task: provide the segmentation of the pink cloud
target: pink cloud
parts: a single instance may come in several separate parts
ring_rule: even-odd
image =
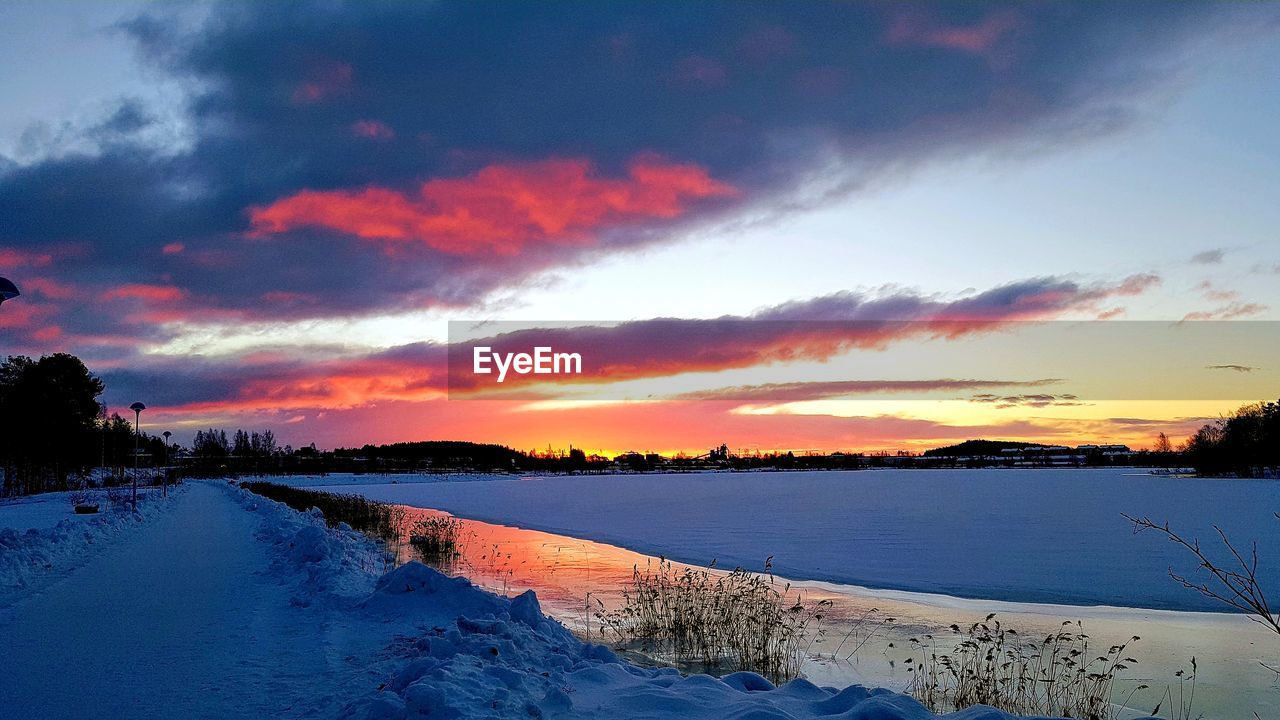
[[[30,303],[9,302],[4,304],[3,310],[0,314],[0,329],[21,329],[28,328],[40,319],[48,315],[48,306],[37,306]]]
[[[902,12],[891,22],[885,40],[892,45],[908,45],[944,48],[977,55],[987,55],[1009,35],[1020,27],[1023,22],[1013,10],[1000,10],[988,14],[977,23],[968,25],[946,25],[916,12]]]
[[[10,248],[0,248],[0,268],[10,269],[22,267],[43,267],[49,265],[54,257],[49,253],[24,251]]]
[[[1270,307],[1256,303],[1248,303],[1232,302],[1227,305],[1206,311],[1195,311],[1186,314],[1182,319],[1186,321],[1229,320],[1253,316],[1266,312]]]
[[[1199,283],[1194,288],[1201,292],[1202,296],[1209,300],[1217,302],[1234,302],[1239,300],[1240,296],[1238,292],[1233,290],[1224,290],[1216,288],[1211,282],[1206,280]]]
[[[123,285],[107,290],[102,297],[109,300],[118,299],[135,299],[156,302],[172,302],[180,300],[187,296],[186,291],[176,286],[144,284],[135,283]]]
[[[294,104],[300,105],[318,103],[333,97],[349,93],[353,85],[354,70],[350,64],[334,61],[322,61],[311,64],[307,79],[295,86],[291,98]]]
[[[51,325],[40,329],[32,333],[32,338],[41,342],[51,342],[61,337],[63,333],[62,328],[56,325]]]
[[[390,126],[383,122],[376,120],[365,119],[357,121],[351,125],[351,131],[356,136],[374,140],[389,140],[395,138],[395,132]]]
[[[22,288],[23,292],[38,294],[50,300],[67,300],[75,297],[78,293],[74,286],[45,277],[30,277],[23,280]]]

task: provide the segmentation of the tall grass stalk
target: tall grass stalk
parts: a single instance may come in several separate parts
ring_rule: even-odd
[[[241,482],[242,488],[289,506],[304,513],[315,507],[322,512],[327,524],[334,527],[343,522],[359,531],[390,544],[398,545],[402,540],[402,528],[404,524],[404,510],[396,506],[375,501],[356,495],[306,489],[262,481]]]
[[[1112,720],[1116,711],[1110,700],[1117,675],[1138,661],[1126,654],[1129,643],[1140,640],[1135,636],[1127,643],[1109,646],[1103,653],[1092,648],[1080,622],[1065,621],[1059,631],[1039,640],[1028,640],[989,615],[984,621],[972,624],[966,631],[954,624],[951,628],[959,640],[949,653],[938,650],[938,641],[929,635],[909,640],[920,655],[904,661],[913,678],[907,691],[936,713],[984,704],[1018,715],[1046,715],[1087,720]]]
[[[441,569],[451,569],[461,553],[460,540],[462,532],[462,523],[458,519],[448,516],[434,516],[414,522],[410,531],[409,542],[426,563]]]
[[[632,581],[624,588],[621,608],[607,612],[601,602],[596,616],[603,632],[611,632],[623,648],[637,650],[659,660],[682,666],[699,666],[706,672],[754,671],[778,683],[798,677],[801,664],[812,644],[821,634],[821,621],[830,601],[805,604],[799,592],[791,597],[789,584],[780,588],[771,575],[766,577],[740,569],[724,574],[704,569],[678,568],[662,557],[656,567],[634,568]]]

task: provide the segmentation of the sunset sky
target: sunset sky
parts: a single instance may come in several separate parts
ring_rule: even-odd
[[[1178,438],[1242,402],[1280,397],[1280,6],[1266,4],[736,3],[58,3],[17,1],[0,4],[0,269],[24,294],[0,307],[0,355],[74,352],[105,380],[110,410],[145,401],[144,430],[171,430],[185,443],[198,427],[272,428],[283,442],[325,447],[423,439],[459,439],[595,451],[814,450],[922,449],[974,437],[1148,445],[1159,431]],[[589,377],[495,400],[449,375],[450,324],[482,339],[518,327],[543,327],[565,349],[582,348]]]

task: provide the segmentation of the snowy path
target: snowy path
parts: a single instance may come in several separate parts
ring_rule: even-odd
[[[254,538],[259,518],[242,508],[221,488],[193,482],[168,511],[113,544],[40,593],[0,611],[0,718],[239,718],[332,716],[336,700],[322,698],[317,691],[341,688],[341,669],[327,660],[321,612],[291,606],[289,588],[268,577],[268,548]]]

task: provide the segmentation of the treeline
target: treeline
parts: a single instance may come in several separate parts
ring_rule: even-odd
[[[95,467],[109,468],[109,476],[122,483],[129,468],[134,466],[134,428],[131,422],[115,414],[108,416],[98,399],[104,390],[103,382],[88,370],[77,357],[59,352],[36,360],[23,356],[10,356],[0,363],[0,414],[3,424],[0,434],[0,496],[19,495],[76,488],[82,484],[89,469]],[[140,452],[145,456],[158,457],[165,453],[164,440],[143,434],[139,439]]]
[[[1255,403],[1243,406],[1231,415],[1204,426],[1189,438],[1182,452],[1187,461],[1199,474],[1214,475],[1233,475],[1241,477],[1262,477],[1280,467],[1280,401]]]
[[[465,467],[495,469],[530,469],[530,459],[527,454],[502,445],[454,441],[421,441],[417,442],[405,442],[378,446],[367,444],[359,448],[339,448],[334,451],[335,457],[347,459],[360,458],[384,467],[416,467],[426,465],[441,467]]]
[[[105,384],[72,355],[60,353],[36,359],[15,355],[0,362],[0,496],[73,489],[84,484],[91,468],[105,468],[108,474],[99,481],[126,483],[132,467],[180,466],[184,475],[264,474],[285,473],[466,471],[487,472],[566,472],[738,470],[771,469],[815,470],[878,467],[937,467],[974,466],[1003,449],[1028,444],[1002,441],[974,441],[913,456],[908,454],[810,453],[730,454],[724,445],[698,457],[627,453],[612,459],[588,454],[576,448],[562,453],[523,452],[503,445],[457,441],[410,442],[319,451],[314,444],[298,448],[279,444],[271,431],[198,430],[188,449],[146,433],[139,434],[137,458],[133,422],[116,414],[107,415],[100,399]],[[1251,404],[1201,429],[1176,451],[1163,436],[1156,450],[1133,453],[1124,458],[1085,455],[1083,465],[1118,463],[1172,467],[1188,465],[1206,475],[1266,476],[1280,467],[1280,401]]]
[[[207,476],[226,474],[275,474],[361,472],[386,473],[442,470],[459,471],[530,471],[542,469],[570,470],[570,458],[550,459],[535,458],[505,446],[457,441],[431,441],[362,446],[358,448],[339,448],[329,451],[318,450],[314,444],[295,448],[289,445],[279,446],[270,430],[260,432],[237,430],[229,437],[223,430],[211,429],[197,432],[190,451],[181,461],[185,474]]]

